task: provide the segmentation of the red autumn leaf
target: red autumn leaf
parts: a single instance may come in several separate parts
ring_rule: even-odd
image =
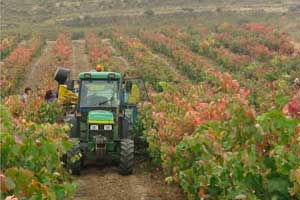
[[[200,188],[198,192],[199,197],[201,197],[201,198],[205,196],[205,190],[202,188]]]
[[[300,115],[300,103],[298,99],[295,99],[291,101],[288,105],[288,113],[292,116],[299,117]]]

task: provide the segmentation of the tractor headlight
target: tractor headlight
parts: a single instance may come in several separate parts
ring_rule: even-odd
[[[97,125],[90,125],[90,130],[96,131],[99,130],[99,126]]]
[[[109,131],[113,130],[112,129],[112,125],[104,125],[104,130]]]

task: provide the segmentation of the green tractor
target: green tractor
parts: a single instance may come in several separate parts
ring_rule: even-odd
[[[129,79],[124,79],[120,73],[112,72],[93,71],[87,72],[83,72],[79,74],[79,80],[69,80],[70,70],[63,68],[58,68],[55,74],[55,79],[59,84],[59,89],[58,100],[62,102],[69,98],[69,103],[73,102],[74,111],[66,115],[66,121],[72,125],[69,136],[72,139],[77,141],[72,150],[67,153],[64,160],[67,167],[71,170],[73,174],[80,174],[81,169],[87,162],[92,161],[102,164],[105,163],[118,162],[121,175],[128,175],[133,172],[134,162],[134,153],[133,127],[137,118],[137,104],[139,100],[139,91],[137,86]],[[73,158],[77,156],[77,160]]]

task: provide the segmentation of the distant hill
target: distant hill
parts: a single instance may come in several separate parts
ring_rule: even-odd
[[[75,1],[71,0],[2,0],[0,4],[1,8],[1,20],[0,24],[2,32],[12,31],[23,32],[28,32],[40,30],[44,30],[63,29],[67,27],[79,27],[91,27],[106,24],[112,24],[116,21],[123,20],[122,22],[127,19],[132,21],[133,16],[135,21],[138,16],[147,17],[152,16],[175,15],[180,18],[188,16],[195,17],[199,17],[201,13],[222,13],[243,12],[249,15],[260,17],[252,12],[257,12],[261,15],[269,15],[273,13],[279,18],[291,12],[293,15],[288,17],[294,20],[293,16],[299,14],[300,10],[300,4],[299,0],[79,0]],[[298,22],[294,21],[291,27],[295,28]],[[245,17],[244,21],[251,20]],[[223,15],[220,19],[225,20]],[[161,21],[158,18],[158,23]],[[241,17],[238,13],[238,17]]]

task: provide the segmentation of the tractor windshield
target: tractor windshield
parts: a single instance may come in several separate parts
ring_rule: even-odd
[[[96,80],[85,80],[81,82],[80,101],[80,107],[114,107],[118,106],[118,81]]]

